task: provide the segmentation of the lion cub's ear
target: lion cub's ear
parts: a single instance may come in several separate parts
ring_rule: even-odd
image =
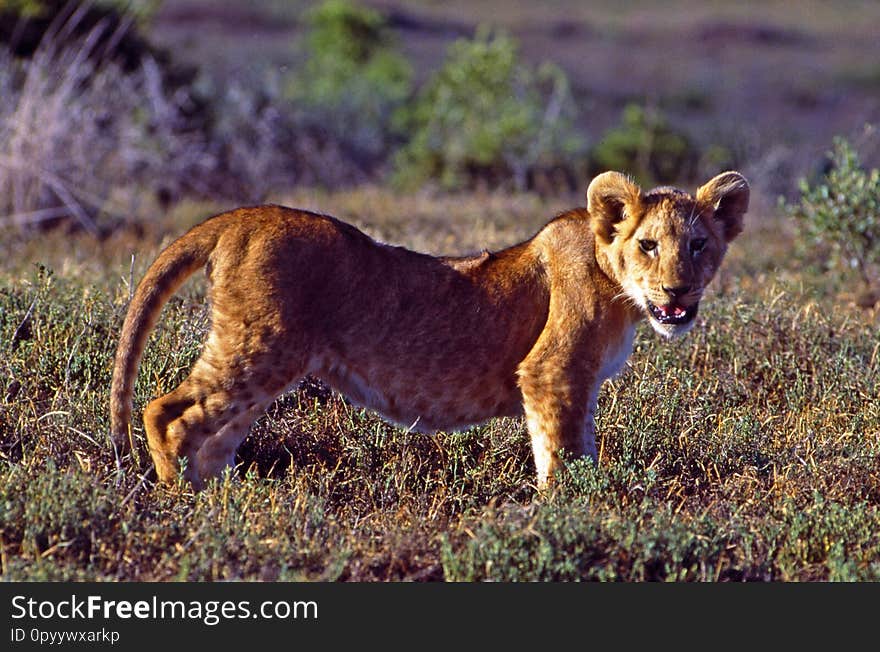
[[[641,189],[626,176],[618,172],[609,171],[596,176],[589,185],[586,195],[588,211],[590,215],[591,223],[594,232],[601,241],[607,244],[613,240],[618,230],[618,225],[625,220],[639,212],[641,201]]]
[[[714,212],[714,219],[721,224],[724,237],[729,242],[735,238],[743,229],[743,217],[749,206],[750,192],[749,184],[743,176],[737,172],[729,171],[718,175],[698,189],[696,197],[698,202]]]

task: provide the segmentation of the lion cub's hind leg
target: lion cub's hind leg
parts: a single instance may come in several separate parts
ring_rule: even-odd
[[[173,391],[151,402],[144,411],[144,423],[150,450],[160,481],[173,482],[179,471],[179,458],[188,459],[184,476],[197,489],[202,488],[207,480],[220,474],[226,466],[233,466],[236,449],[246,437],[252,424],[281,392],[303,375],[302,370],[293,371],[290,365],[270,364],[267,356],[263,355],[245,364],[240,361],[220,360],[207,348],[195,365],[190,375]]]

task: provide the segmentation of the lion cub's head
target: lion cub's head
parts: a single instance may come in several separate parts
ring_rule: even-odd
[[[621,286],[626,296],[645,312],[653,328],[662,335],[669,337],[685,333],[693,324],[704,289],[717,271],[729,244],[742,230],[743,218],[749,203],[749,184],[738,172],[723,172],[698,189],[695,196],[674,188],[660,187],[645,193],[627,177],[617,172],[607,172],[596,177],[587,189],[587,202],[592,227],[596,237],[596,254],[606,273],[611,274]]]

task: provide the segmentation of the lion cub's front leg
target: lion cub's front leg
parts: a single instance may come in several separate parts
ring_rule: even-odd
[[[552,481],[553,473],[563,466],[561,452],[570,457],[590,456],[595,462],[597,457],[594,435],[593,417],[596,393],[593,388],[595,380],[582,374],[567,373],[565,368],[554,368],[550,365],[534,364],[522,366],[519,374],[525,415],[537,472],[538,486],[545,489]]]

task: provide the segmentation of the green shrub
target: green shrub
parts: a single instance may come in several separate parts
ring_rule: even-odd
[[[880,261],[880,174],[877,168],[866,171],[861,165],[857,151],[844,139],[837,137],[829,154],[831,169],[819,183],[812,185],[805,179],[800,182],[800,203],[787,206],[787,211],[798,220],[811,243],[830,253],[829,263],[856,269],[864,283],[871,288],[876,282],[876,268]]]
[[[309,29],[306,46],[308,59],[302,70],[289,81],[289,94],[303,113],[303,119],[309,124],[318,124],[331,136],[349,144],[361,157],[374,158],[385,155],[393,139],[390,115],[412,92],[412,69],[406,59],[394,49],[394,41],[381,14],[374,9],[357,6],[345,0],[326,0],[308,15]]]
[[[451,44],[445,62],[420,91],[411,109],[398,117],[411,135],[409,142],[397,155],[395,163],[395,181],[404,186],[415,186],[433,178],[445,189],[461,188],[480,178],[491,183],[512,178],[519,189],[526,187],[528,175],[538,169],[571,164],[582,145],[572,126],[573,104],[566,74],[556,66],[546,62],[535,70],[519,62],[516,41],[510,36],[481,28],[473,40],[460,39]]]
[[[624,171],[634,176],[643,185],[653,185],[657,183],[673,183],[690,176],[697,159],[692,142],[686,135],[673,129],[660,110],[629,103],[623,110],[620,125],[609,130],[595,146],[592,153],[593,165],[598,171],[611,170]]]

